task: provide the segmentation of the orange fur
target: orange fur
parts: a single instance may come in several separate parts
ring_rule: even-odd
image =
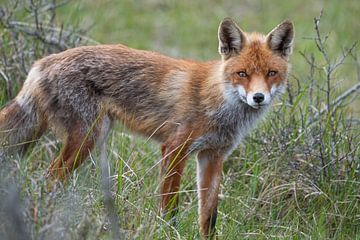
[[[223,56],[221,60],[202,63],[175,59],[152,52],[132,49],[122,45],[106,45],[81,47],[48,56],[36,62],[16,99],[0,112],[0,143],[10,146],[0,149],[0,158],[13,146],[23,141],[33,140],[38,137],[50,126],[64,139],[64,146],[59,156],[53,160],[48,170],[48,178],[64,181],[87,157],[98,141],[102,141],[115,120],[121,121],[124,125],[134,132],[151,137],[162,144],[161,185],[161,209],[166,216],[172,218],[177,210],[181,177],[189,155],[198,152],[199,221],[201,234],[208,238],[216,235],[215,228],[217,209],[217,196],[219,191],[223,160],[227,157],[249,130],[264,114],[273,100],[285,86],[289,69],[288,59],[291,53],[294,32],[292,24],[288,21],[283,22],[266,36],[256,33],[245,33],[230,19],[224,19],[219,26],[219,53]],[[14,136],[8,134],[9,130],[25,124],[29,126],[27,130],[20,128]]]

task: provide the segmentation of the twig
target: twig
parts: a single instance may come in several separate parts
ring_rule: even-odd
[[[360,82],[348,89],[335,99],[331,104],[332,108],[332,112],[336,110],[334,109],[341,104],[345,99],[354,93],[360,90]],[[321,115],[322,115],[327,112],[328,112],[329,109],[326,107],[327,108],[322,109],[311,121],[307,123],[307,127],[311,126],[313,124],[320,119]]]
[[[62,35],[66,36],[70,36],[72,35],[76,37],[80,38],[92,44],[100,44],[99,42],[93,39],[86,36],[69,30],[65,30],[61,27],[62,28],[58,28],[50,26],[43,26],[41,27],[45,30],[57,32],[57,33],[62,32]],[[18,27],[20,28],[17,29],[23,30],[19,27],[27,27],[29,28],[36,29],[36,25],[19,21],[10,21],[8,24],[9,27]]]
[[[354,85],[339,96],[332,102],[332,106],[335,107],[339,105],[344,100],[349,96],[359,90],[360,90],[360,82],[358,82],[358,83]]]

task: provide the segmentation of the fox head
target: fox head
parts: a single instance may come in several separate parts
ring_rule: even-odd
[[[284,91],[286,85],[288,72],[290,67],[289,60],[289,56],[291,55],[294,36],[294,28],[292,23],[288,20],[281,23],[271,31],[266,36],[258,33],[245,33],[229,18],[225,18],[220,24],[218,32],[219,46],[219,52],[222,57],[222,64],[226,86],[225,95],[233,101],[235,99],[243,102],[256,109],[269,105],[275,96]]]

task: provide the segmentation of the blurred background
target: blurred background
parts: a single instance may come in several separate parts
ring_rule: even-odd
[[[244,31],[257,31],[263,33],[267,33],[283,20],[290,19],[295,23],[296,35],[294,54],[292,58],[294,75],[304,74],[307,66],[299,52],[314,52],[316,47],[310,38],[315,37],[314,26],[314,19],[324,9],[324,19],[321,23],[321,29],[325,35],[329,33],[329,53],[333,56],[337,56],[344,48],[349,47],[360,38],[358,15],[360,11],[360,5],[358,1],[313,1],[309,0],[299,1],[289,1],[275,0],[270,2],[265,0],[247,1],[230,1],[218,0],[194,1],[190,0],[178,1],[161,1],[157,0],[131,1],[110,1],[82,0],[73,1],[60,9],[57,16],[57,21],[79,25],[84,29],[88,29],[88,35],[100,43],[121,43],[131,47],[158,51],[171,56],[182,58],[191,58],[199,60],[218,59],[217,46],[217,31],[219,23],[224,17],[232,17]],[[347,72],[345,82],[354,80],[354,67],[352,72]]]
[[[220,59],[217,49],[217,31],[220,21],[225,17],[232,17],[244,31],[257,31],[265,34],[286,18],[294,22],[296,35],[294,52],[291,58],[292,70],[287,91],[274,107],[268,117],[234,152],[225,163],[217,226],[220,239],[360,239],[360,73],[359,46],[355,44],[360,40],[360,1],[317,1],[249,0],[237,1],[213,0],[191,1],[130,0],[112,1],[83,0],[73,1],[45,0],[0,0],[0,107],[16,96],[33,62],[46,55],[80,45],[111,44],[121,43],[133,48],[155,51],[174,57],[202,61]],[[138,136],[132,136],[119,124],[111,134],[108,143],[108,171],[111,177],[111,195],[114,199],[116,222],[110,220],[109,208],[104,202],[104,191],[101,184],[102,173],[99,169],[99,154],[95,151],[90,160],[76,172],[68,185],[53,192],[47,190],[43,175],[50,161],[58,154],[61,144],[51,132],[39,140],[37,145],[24,157],[12,156],[0,162],[0,239],[110,239],[120,235],[127,239],[198,239],[196,181],[195,159],[189,160],[180,195],[181,201],[176,228],[170,227],[160,216],[158,210],[158,161],[160,157],[158,146]]]

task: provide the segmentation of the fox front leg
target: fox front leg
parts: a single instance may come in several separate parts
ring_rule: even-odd
[[[219,154],[215,152],[206,150],[198,153],[197,160],[198,160],[197,173],[198,192],[199,200],[199,217],[200,231],[203,236],[207,239],[213,239],[216,235],[216,228],[215,228],[217,216],[217,211],[218,195],[220,186],[222,170],[223,162],[223,157]]]

